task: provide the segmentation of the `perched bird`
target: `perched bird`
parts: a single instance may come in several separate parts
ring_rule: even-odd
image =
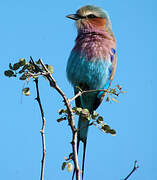
[[[116,50],[115,52],[116,45],[116,41],[114,35],[112,31],[111,23],[109,17],[106,12],[102,9],[98,7],[90,5],[87,5],[77,10],[76,14],[71,14],[65,17],[75,20],[78,33],[75,43],[75,45],[69,57],[66,69],[68,79],[74,87],[74,93],[77,94],[79,90],[75,87],[79,87],[83,90],[94,90],[105,89],[109,88],[113,79],[115,73],[116,67]],[[99,91],[95,92],[89,93],[84,94],[76,99],[76,106],[84,109],[88,109],[91,114],[96,110],[102,101],[105,95],[104,91]],[[82,166],[82,178],[83,180],[85,155],[88,129],[89,125],[89,120],[84,119],[80,114],[78,125],[79,130],[78,135],[77,149],[79,149],[79,144],[81,140],[84,145],[83,159]],[[75,171],[74,171],[72,179],[73,179]]]

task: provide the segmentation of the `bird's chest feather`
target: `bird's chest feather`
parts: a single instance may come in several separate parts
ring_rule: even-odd
[[[74,86],[78,86],[81,84],[85,84],[87,85],[89,89],[99,89],[104,88],[108,78],[111,65],[111,61],[102,59],[96,59],[96,58],[92,60],[91,61],[86,58],[88,57],[83,56],[79,56],[81,55],[75,52],[73,50],[68,61],[67,68],[67,75],[69,80]]]
[[[75,86],[80,86],[80,84],[85,84],[87,85],[89,89],[99,89],[104,88],[106,84],[109,77],[111,65],[112,65],[110,57],[111,51],[111,44],[108,39],[105,39],[100,36],[92,35],[92,38],[89,34],[89,36],[83,37],[79,36],[78,40],[77,38],[76,44],[70,55],[67,66],[67,75],[70,82]]]

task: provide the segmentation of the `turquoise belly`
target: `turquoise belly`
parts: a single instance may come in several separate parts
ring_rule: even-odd
[[[110,86],[106,84],[109,84],[108,81],[110,75],[111,61],[109,60],[105,60],[97,59],[90,61],[85,58],[86,57],[81,57],[76,53],[72,52],[69,58],[66,71],[67,71],[67,76],[69,80],[72,84],[74,86],[79,86],[80,83],[85,83],[88,85],[89,89],[102,89],[107,88],[109,88],[104,86]]]

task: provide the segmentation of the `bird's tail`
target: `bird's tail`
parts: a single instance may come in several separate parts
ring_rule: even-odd
[[[89,120],[85,119],[80,115],[79,117],[78,128],[79,131],[78,132],[77,147],[77,154],[79,150],[79,145],[81,140],[83,143],[83,153],[82,168],[82,180],[83,180],[84,172],[85,156],[86,151],[87,137],[88,130],[89,124]],[[75,167],[73,172],[72,179],[73,180],[74,178],[74,176],[76,171]]]
[[[82,180],[83,180],[84,173],[84,169],[85,159],[86,148],[87,140],[83,142],[83,154],[82,167]]]

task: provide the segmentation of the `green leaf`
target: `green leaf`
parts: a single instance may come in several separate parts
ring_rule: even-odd
[[[95,118],[97,118],[99,114],[95,111],[94,111],[92,115],[92,119],[95,120],[97,119]]]
[[[97,120],[97,121],[102,122],[103,122],[103,117],[101,116],[99,116]]]
[[[4,73],[4,75],[8,77],[12,77],[14,74],[15,73],[11,70],[6,70]]]
[[[18,72],[20,74],[24,72],[25,71],[21,70]]]
[[[109,132],[110,130],[110,126],[106,124],[103,124],[101,128],[103,130],[106,132]]]
[[[117,103],[118,103],[120,102],[116,99],[112,97],[112,100]]]
[[[26,70],[27,68],[28,71],[32,71],[34,68],[34,66],[29,63],[26,63],[22,69],[22,70]]]
[[[17,70],[21,67],[20,63],[16,63],[14,64],[12,69],[15,70]]]
[[[36,60],[36,64],[40,65],[41,64],[39,59],[37,62]]]
[[[63,112],[64,114],[64,109],[59,109],[58,112],[60,116]]]
[[[89,110],[87,109],[82,109],[82,114],[87,115],[89,114]]]
[[[67,171],[70,172],[73,170],[73,166],[72,163],[67,163]]]
[[[66,109],[65,108],[64,113],[67,113],[69,111]]]
[[[29,64],[25,64],[21,70],[18,72],[20,73],[24,72],[27,68],[28,69],[30,65]]]
[[[83,117],[89,120],[90,120],[90,114],[88,109],[82,109],[82,112],[81,113]]]
[[[62,122],[60,121],[66,120],[66,117],[61,118],[57,119],[57,122]]]
[[[54,70],[53,66],[49,65],[48,64],[48,69],[51,74],[52,74]]]
[[[26,80],[27,78],[27,74],[25,73],[23,73],[21,77],[18,79],[22,80]]]
[[[22,91],[25,96],[29,96],[30,94],[30,88],[28,86],[27,88],[23,88]]]
[[[116,131],[114,129],[110,129],[109,132],[110,134],[114,136],[115,134],[116,136]]]
[[[9,63],[9,67],[12,71],[13,68],[11,64],[12,63]]]
[[[20,58],[19,61],[20,66],[24,66],[26,64],[26,60],[24,58]]]
[[[80,115],[81,111],[82,113],[82,108],[78,107],[76,107],[75,112],[77,115]]]
[[[62,165],[61,169],[64,170],[66,165],[68,164],[65,162],[63,162]]]

